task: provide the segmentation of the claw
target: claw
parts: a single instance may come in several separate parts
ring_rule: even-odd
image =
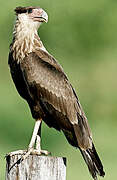
[[[11,156],[9,157],[16,155],[22,155],[21,160],[22,158],[22,161],[26,159],[29,155],[47,155],[45,156],[50,155],[52,154],[46,150],[39,150],[31,148],[27,149],[29,150],[20,150],[11,152],[7,154],[6,155],[5,157]]]
[[[40,133],[41,124],[42,120],[40,119],[38,119],[35,123],[35,125],[32,137],[30,143],[28,147],[28,150],[20,150],[8,153],[6,156],[6,158],[17,155],[21,155],[21,158],[10,167],[9,170],[10,171],[14,165],[15,166],[17,164],[19,164],[24,160],[30,155],[46,155],[46,156],[51,154],[51,153],[45,150],[41,150],[41,138],[39,134],[38,136],[38,130]],[[34,148],[35,146],[35,150]]]
[[[22,155],[26,153],[28,151],[24,150],[16,150],[18,151],[14,151],[7,154],[6,155],[5,157],[10,156],[10,157],[16,155]]]
[[[11,152],[5,155],[7,156],[4,157],[8,158],[9,157],[10,159],[11,156],[20,155],[21,155],[21,159],[20,157],[12,166],[8,168],[8,172],[10,172],[11,169],[16,165],[18,165],[23,161],[30,155],[39,155],[37,156],[43,155],[47,155],[45,156],[50,155],[52,154],[46,150],[39,150],[31,148],[27,149],[29,150],[20,150],[12,152]]]

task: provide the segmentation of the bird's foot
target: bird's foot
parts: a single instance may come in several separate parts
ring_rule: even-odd
[[[29,150],[19,150],[8,153],[6,156],[11,156],[9,157],[16,155],[22,155],[22,160],[26,159],[29,155],[47,155],[45,156],[50,155],[52,154],[46,150],[39,150],[32,148],[27,149]]]
[[[42,155],[47,155],[45,156],[52,154],[46,150],[39,150],[32,148],[27,149],[29,150],[19,150],[11,152],[6,155],[6,158],[9,158],[16,155],[21,155],[19,159],[18,158],[17,162],[15,162],[11,167],[10,166],[8,171],[10,172],[11,169],[17,164],[19,164],[23,161],[30,155],[39,155],[37,156]]]
[[[50,154],[48,151],[44,150],[38,150],[32,148],[28,149],[28,151],[26,151],[25,155],[24,152],[19,161],[21,162],[26,159],[29,155],[46,155],[46,156]]]
[[[6,158],[8,156],[12,157],[10,156],[19,155],[25,155],[27,151],[28,150],[16,150],[18,151],[14,151],[6,154]]]
[[[9,173],[11,169],[17,164],[17,165],[21,163],[23,161],[30,155],[46,155],[46,156],[51,154],[51,153],[45,150],[37,150],[33,148],[31,148],[27,150],[19,150],[11,152],[6,155],[6,158],[9,158],[16,155],[21,155],[21,156],[9,169]]]
[[[31,155],[47,155],[45,156],[50,155],[51,155],[51,152],[49,152],[46,150],[39,150],[41,151],[34,149],[31,153]]]

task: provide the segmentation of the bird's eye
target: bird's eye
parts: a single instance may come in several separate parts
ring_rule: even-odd
[[[31,8],[27,10],[28,14],[32,13],[32,9]]]

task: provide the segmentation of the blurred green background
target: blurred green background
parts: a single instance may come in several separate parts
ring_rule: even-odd
[[[98,152],[103,162],[106,173],[105,180],[113,180],[117,178],[117,84],[116,80],[117,76],[117,1],[101,0],[96,1],[92,0],[74,0],[70,1],[64,0],[34,0],[11,0],[9,1],[0,1],[0,12],[0,180],[4,180],[5,176],[5,161],[4,157],[6,153],[19,149],[26,149],[30,139],[34,124],[32,117],[26,102],[20,98],[11,79],[7,62],[9,49],[9,45],[12,40],[12,31],[15,18],[13,10],[16,6],[21,6],[34,5],[40,6],[48,12],[49,16],[49,20],[48,24],[43,24],[39,31],[40,36],[45,46],[52,55],[60,62],[63,67],[80,98],[81,103],[88,118],[93,134],[94,141]],[[62,133],[58,133],[54,129],[50,129],[43,123],[42,136],[42,140],[43,148],[52,152],[52,155],[59,156],[63,156],[67,157],[67,180],[75,179],[85,180],[91,179],[86,166],[78,150],[69,145]]]

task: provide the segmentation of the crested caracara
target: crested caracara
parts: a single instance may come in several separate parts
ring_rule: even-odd
[[[37,31],[40,26],[43,22],[48,22],[48,15],[42,8],[38,7],[16,7],[15,12],[17,17],[13,33],[13,40],[10,46],[9,59],[8,61],[10,69],[11,75],[17,90],[21,97],[26,100],[31,110],[32,116],[35,120],[35,125],[32,137],[27,151],[20,151],[17,152],[25,153],[22,157],[22,160],[26,158],[30,154],[44,154],[48,155],[48,151],[42,150],[40,145],[41,135],[41,124],[43,120],[49,127],[54,128],[59,131],[63,132],[67,140],[72,146],[77,147],[80,151],[84,159],[93,178],[97,180],[97,175],[104,176],[103,166],[93,144],[91,131],[86,117],[78,98],[75,91],[72,86],[62,68],[53,56],[47,51],[39,37]],[[15,154],[17,151],[11,153],[11,154]]]

